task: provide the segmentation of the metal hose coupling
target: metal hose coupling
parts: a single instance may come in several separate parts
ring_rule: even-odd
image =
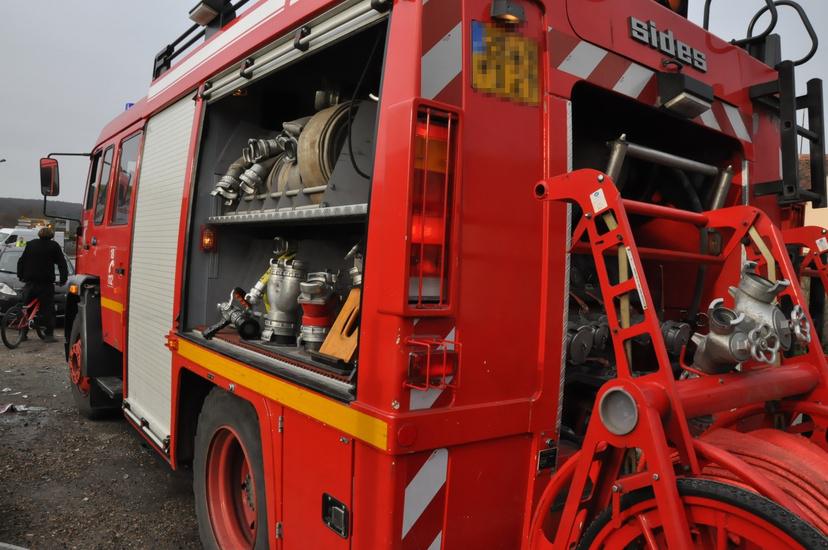
[[[326,272],[316,272],[308,275],[308,280],[300,284],[301,291],[298,301],[302,308],[303,313],[299,339],[299,344],[310,350],[318,351],[328,334],[334,322],[338,297],[334,291],[334,285],[336,281],[336,275]]]
[[[306,273],[305,263],[300,260],[290,260],[283,257],[271,264],[270,275],[267,286],[267,297],[270,307],[265,316],[264,324],[265,328],[261,338],[265,341],[273,341],[285,345],[294,343],[297,328],[299,305],[297,301],[300,291],[300,283],[304,280]]]
[[[242,156],[230,165],[226,173],[220,179],[211,193],[212,196],[220,196],[225,199],[225,205],[232,205],[235,200],[238,199],[241,182],[240,178],[243,173],[250,165]]]
[[[746,262],[738,286],[728,288],[735,304],[732,309],[724,308],[722,297],[713,301],[708,312],[710,328],[708,335],[694,334],[692,339],[697,346],[693,366],[701,371],[709,373],[722,373],[733,369],[737,364],[750,359],[759,363],[776,364],[779,359],[779,352],[790,350],[795,340],[807,344],[811,341],[811,327],[807,314],[800,305],[795,305],[788,317],[777,304],[777,297],[791,285],[787,280],[772,281],[756,273],[756,262]]]
[[[245,299],[251,306],[257,304],[265,294],[271,273],[269,268],[258,280],[245,296]],[[266,306],[269,310],[269,302],[266,302]]]
[[[278,157],[274,157],[254,164],[243,172],[240,177],[240,189],[247,195],[255,195],[266,191],[267,187],[266,183],[269,175],[274,165],[277,161]]]

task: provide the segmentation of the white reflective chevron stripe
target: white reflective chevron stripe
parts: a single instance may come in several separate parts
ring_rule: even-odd
[[[709,109],[699,116],[703,124],[708,127],[716,130],[721,131],[721,128],[714,113],[712,109]]]
[[[750,142],[751,138],[744,121],[738,108],[726,103],[722,103],[723,106],[728,119],[736,134],[739,139]]]
[[[436,401],[443,393],[444,389],[440,388],[430,388],[424,391],[415,389],[410,389],[410,401],[409,410],[419,410],[428,409],[432,407]],[[445,380],[447,384],[453,380],[453,376],[447,376]]]
[[[442,38],[427,52],[421,58],[421,96],[428,99],[434,99],[462,70],[462,22],[460,22]]]
[[[440,550],[442,543],[442,531],[438,533],[438,534],[434,540],[429,546],[427,550]]]
[[[604,58],[607,54],[607,51],[592,44],[582,40],[569,54],[558,67],[558,70],[571,74],[580,78],[587,78]]]
[[[654,75],[653,71],[641,65],[635,63],[631,63],[622,76],[613,87],[613,91],[630,97],[637,98],[641,93]]]
[[[434,450],[430,456],[407,486],[405,491],[404,502],[402,532],[402,539],[405,537],[446,482],[447,474],[448,451],[444,448]]]

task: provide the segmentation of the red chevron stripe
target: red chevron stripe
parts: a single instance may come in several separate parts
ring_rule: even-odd
[[[406,470],[405,483],[407,487],[408,485],[420,470],[428,459],[432,454],[432,451],[427,451],[407,456],[405,460],[405,466]]]
[[[430,0],[423,5],[422,20],[422,55],[427,52],[461,21],[462,17],[461,0]],[[466,31],[464,28],[464,35]]]
[[[577,37],[554,30],[550,30],[547,38],[550,63],[551,67],[558,67],[577,45],[581,41]]]
[[[731,136],[735,136],[735,132],[730,122],[722,104],[720,101],[714,101],[712,107],[713,112],[720,127],[721,131]]]
[[[436,95],[434,99],[451,105],[462,106],[463,78],[463,72],[457,75],[457,76]]]
[[[404,550],[426,550],[442,530],[443,526],[446,498],[446,485],[443,485],[421,515],[416,521],[401,543]]]
[[[658,87],[656,79],[654,75],[639,95],[637,99],[642,102],[651,105],[656,105],[658,98]]]
[[[590,75],[587,79],[590,82],[605,88],[612,89],[627,69],[632,64],[629,60],[609,52]]]

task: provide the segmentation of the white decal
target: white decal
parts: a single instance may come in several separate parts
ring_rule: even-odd
[[[644,297],[640,280],[636,265],[633,259],[633,255],[630,247],[626,247],[626,251],[628,259],[629,266],[633,276],[638,293],[641,305],[642,310],[646,310],[648,307],[647,302]]]
[[[590,195],[590,199],[594,213],[596,214],[602,211],[608,207],[608,205],[604,193],[602,189],[598,189]]]
[[[107,283],[109,287],[114,287],[114,278],[115,260],[115,256],[116,252],[114,247],[110,249],[110,258],[108,266],[107,277]]]

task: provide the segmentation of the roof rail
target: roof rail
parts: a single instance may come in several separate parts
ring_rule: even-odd
[[[153,66],[152,79],[155,80],[159,77],[171,67],[173,60],[187,50],[200,39],[206,35],[209,26],[202,26],[198,24],[194,24],[172,42],[168,44],[155,56]],[[231,18],[225,21],[221,14],[217,18],[222,26],[236,17],[236,11],[250,0],[238,0],[235,4],[231,4],[229,9],[225,13],[233,14]]]

